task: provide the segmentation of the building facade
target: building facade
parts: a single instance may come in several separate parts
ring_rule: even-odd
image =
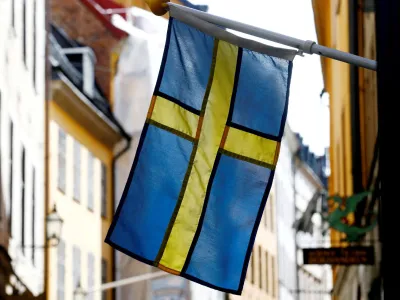
[[[307,216],[307,211],[314,205],[313,209],[319,213],[324,209],[324,203],[323,193],[326,188],[326,176],[324,170],[324,164],[325,156],[319,157],[315,156],[302,141],[301,137],[293,132],[287,124],[281,145],[281,149],[274,182],[275,190],[278,238],[278,263],[279,285],[279,299],[290,300],[314,299],[323,300],[331,299],[332,284],[331,279],[331,268],[327,266],[304,265],[303,260],[303,248],[313,248],[330,247],[329,235],[324,235],[324,225],[320,214],[311,214]],[[307,219],[308,228],[295,225],[300,219]]]
[[[295,212],[296,220],[306,215],[311,206],[315,205],[316,214],[311,216],[311,227],[304,231],[296,229],[296,233],[297,277],[297,290],[292,294],[296,295],[296,299],[303,300],[309,299],[328,300],[332,299],[332,268],[328,265],[308,265],[304,263],[303,256],[303,249],[316,248],[329,248],[331,245],[329,228],[322,217],[327,212],[326,192],[327,188],[326,163],[327,158],[326,155],[316,156],[309,150],[308,146],[303,144],[302,139],[297,133],[296,136],[298,147],[293,163],[294,173],[294,185],[293,185],[295,205]]]
[[[45,126],[45,59],[45,42],[46,38],[45,23],[45,0],[19,1],[0,1],[0,99],[1,103],[0,114],[1,186],[3,197],[1,201],[2,222],[3,226],[0,230],[4,256],[8,256],[11,267],[0,285],[0,295],[4,293],[27,298],[43,294],[44,286],[44,252],[43,248],[45,240],[44,217],[44,202],[45,180],[44,172]]]
[[[59,245],[49,251],[49,268],[48,295],[47,299],[73,299],[74,291],[79,287],[86,291],[114,280],[114,251],[103,242],[113,216],[113,188],[114,148],[122,140],[131,140],[113,116],[108,102],[95,78],[95,69],[96,57],[92,49],[72,39],[59,27],[52,25],[50,40],[51,46],[50,59],[52,66],[51,96],[48,103],[49,119],[49,151],[48,155],[49,177],[49,208],[55,204],[60,215],[64,222]],[[88,294],[88,299],[112,299],[111,291]]]
[[[329,195],[337,194],[343,197],[347,197],[364,191],[374,189],[374,193],[364,199],[358,206],[351,224],[360,227],[369,226],[379,209],[379,178],[377,177],[379,165],[378,153],[379,147],[377,132],[378,125],[376,72],[353,66],[333,60],[322,58],[325,89],[330,98],[331,130],[331,147],[330,151],[331,171]],[[320,44],[376,60],[375,16],[374,7],[374,1],[365,0],[361,1],[338,0],[322,1],[314,0],[313,4],[318,38]],[[382,299],[380,268],[381,254],[379,218],[376,227],[372,230],[363,235],[356,245],[374,246],[375,262],[373,266],[335,266],[333,271],[334,289],[334,296],[338,299]],[[332,231],[331,239],[337,243],[347,236],[343,233]]]
[[[94,110],[106,110],[106,122],[117,123],[112,112],[111,79],[113,75],[113,67],[112,52],[116,49],[127,34],[111,24],[111,15],[103,14],[105,9],[114,8],[120,9],[122,7],[109,0],[99,1],[74,0],[70,1],[54,1],[50,0],[51,22],[59,30],[53,31],[60,38],[54,47],[70,47],[69,42],[78,48],[84,44],[87,48],[88,58],[93,69],[91,85],[97,92],[96,98],[101,98],[100,102],[96,100]],[[93,154],[94,162],[93,167],[96,171],[97,181],[105,171],[107,180],[106,211],[104,211],[104,205],[97,207],[102,209],[101,214],[90,214],[96,221],[91,230],[97,228],[97,235],[92,241],[97,250],[96,263],[97,277],[95,281],[96,285],[117,280],[116,273],[115,250],[103,242],[114,214],[115,190],[115,156],[130,142],[126,138],[106,141],[100,136],[100,132],[92,132],[88,135],[78,136],[86,131],[79,131],[84,127],[84,123],[79,122],[70,128],[74,133],[69,132],[70,139],[81,145],[83,157],[90,157],[87,153]],[[103,299],[115,299],[115,291],[109,290],[104,293]],[[95,186],[100,196],[105,197],[98,188],[103,187],[103,183],[96,181]],[[69,286],[66,296],[70,297],[72,291],[76,286]],[[61,113],[73,116],[76,112],[67,110]],[[57,134],[56,126],[61,125],[56,121],[53,126],[53,134]],[[72,52],[69,56],[71,64],[76,64]],[[81,284],[85,289],[90,285],[84,283],[82,278]],[[83,210],[76,205],[72,205],[69,209],[77,208]],[[89,100],[93,96],[83,93]],[[105,123],[105,121],[96,119],[95,122]],[[92,140],[97,140],[97,144],[93,144]],[[88,250],[90,241],[86,241]],[[68,41],[64,42],[63,34]],[[122,11],[119,15],[126,16]],[[101,169],[97,169],[100,162]],[[71,264],[65,263],[71,268]],[[67,53],[66,49],[61,51]]]
[[[297,295],[293,292],[298,289],[297,276],[296,245],[296,233],[293,228],[293,224],[296,218],[296,210],[294,190],[294,176],[293,159],[298,147],[298,143],[293,133],[286,129],[282,139],[280,153],[274,181],[274,187],[276,191],[276,213],[278,236],[278,249],[279,253],[278,260],[279,299],[290,300],[297,300]]]
[[[270,192],[263,215],[260,222],[249,263],[243,288],[242,295],[228,295],[227,299],[238,300],[236,299],[255,300],[268,300],[279,299],[278,282],[278,248],[277,239],[278,235],[277,231],[276,208],[276,184],[273,182]]]

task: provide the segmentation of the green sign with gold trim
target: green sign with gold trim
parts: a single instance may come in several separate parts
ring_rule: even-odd
[[[369,196],[373,192],[369,191],[364,192],[345,198],[343,198],[337,195],[331,196],[327,198],[330,209],[328,216],[324,220],[328,222],[330,227],[340,232],[345,233],[347,237],[347,241],[357,241],[359,237],[366,233],[370,231],[376,226],[377,222],[376,218],[373,219],[371,223],[363,227],[357,226],[355,224],[355,213],[357,206],[365,197]]]

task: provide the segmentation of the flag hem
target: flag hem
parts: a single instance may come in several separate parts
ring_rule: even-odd
[[[166,272],[167,273],[175,276],[182,277],[189,280],[208,287],[219,291],[236,295],[242,295],[243,286],[242,284],[242,288],[236,290],[219,287],[211,284],[207,282],[192,276],[192,275],[182,272],[178,275],[171,272],[168,272],[166,269],[162,268],[157,268],[159,269]],[[134,253],[118,245],[113,242],[107,237],[106,236],[105,242],[114,248],[122,253],[150,266],[154,267],[154,261],[149,260],[140,255]]]

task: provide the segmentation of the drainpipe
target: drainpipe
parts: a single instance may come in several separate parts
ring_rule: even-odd
[[[298,156],[298,152],[299,154],[300,146],[294,153],[292,156],[292,167],[293,187],[293,196],[294,204],[295,220],[296,218],[297,209],[296,204],[297,192],[296,185],[296,181],[295,179],[297,171],[297,164],[296,159]],[[297,232],[296,229],[294,233],[295,249],[295,256],[296,276],[296,299],[300,300],[300,293],[297,292],[300,290],[299,281],[300,281],[299,274],[298,253],[299,248],[297,242]]]
[[[361,132],[360,116],[359,73],[358,67],[350,65],[350,113],[351,135],[351,147],[353,187],[353,195],[363,191],[362,165]],[[358,38],[358,1],[349,1],[349,46],[349,52],[358,55],[359,51]],[[355,212],[355,222],[360,226],[362,222],[362,218],[364,214],[366,203],[365,198],[358,206]],[[360,282],[360,278],[357,274],[356,282]],[[345,268],[344,271],[349,271],[349,268]]]
[[[129,136],[125,134],[124,137],[126,141],[126,143],[125,147],[114,156],[112,162],[112,196],[113,210],[115,207],[116,200],[115,191],[115,183],[116,163],[119,158],[130,149],[132,138]],[[116,251],[117,250],[113,249],[113,253],[112,270],[113,277],[115,277],[116,273],[116,260],[117,262],[116,255]],[[116,300],[116,289],[112,289],[112,299]],[[114,281],[117,278],[113,278]]]
[[[351,136],[352,160],[353,194],[361,193],[364,189],[363,183],[362,164],[361,134],[360,113],[360,109],[359,72],[358,67],[351,65],[350,68],[350,108]],[[358,14],[358,6],[356,1],[349,1],[349,51],[355,55],[359,55],[358,34],[359,19]],[[355,221],[360,227],[362,223],[362,218],[364,215],[366,204],[365,198],[358,206],[355,215]]]
[[[47,234],[46,217],[49,211],[49,188],[50,190],[49,181],[49,142],[49,123],[50,119],[49,114],[50,97],[51,93],[50,91],[51,87],[51,64],[49,63],[50,45],[49,37],[51,30],[50,26],[51,18],[51,12],[49,0],[44,0],[45,11],[45,29],[46,27],[45,36],[45,74],[44,109],[44,240],[45,244],[43,256],[44,262],[44,276],[43,280],[44,292],[44,300],[49,300],[49,259],[49,252],[47,238]]]
[[[359,73],[358,67],[350,64],[350,94],[351,120],[352,152],[352,163],[353,185],[353,195],[363,191],[362,175],[361,154],[360,124],[360,115],[359,92]],[[358,56],[359,51],[358,46],[358,10],[357,1],[349,1],[349,52]]]

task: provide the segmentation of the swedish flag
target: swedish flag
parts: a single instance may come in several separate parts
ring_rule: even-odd
[[[106,238],[106,242],[120,251],[143,262],[215,289],[235,294],[241,294],[252,247],[273,179],[287,114],[289,89],[292,65],[295,51],[275,48],[236,36],[215,25],[171,9],[167,39],[159,75],[131,171],[121,200]]]

